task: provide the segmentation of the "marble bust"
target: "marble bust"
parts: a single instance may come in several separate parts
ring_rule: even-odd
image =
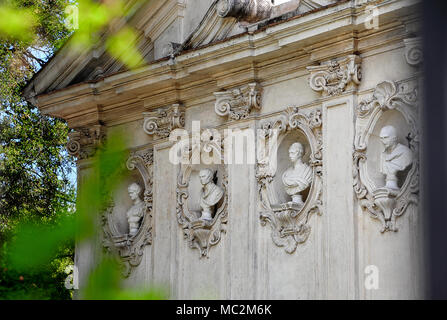
[[[302,144],[298,142],[291,144],[289,151],[289,157],[293,165],[284,172],[282,176],[282,180],[287,194],[292,197],[292,202],[299,205],[303,205],[302,195],[301,192],[308,188],[312,181],[312,170],[310,166],[303,162],[302,158],[304,154],[304,148]]]
[[[212,220],[212,216],[214,212],[215,206],[221,199],[224,193],[222,189],[213,182],[214,171],[210,169],[204,169],[199,172],[199,176],[202,187],[200,199],[201,215],[200,220]]]
[[[129,225],[129,234],[132,236],[136,235],[139,229],[141,221],[145,211],[145,203],[140,199],[140,194],[142,190],[140,186],[136,183],[132,183],[128,188],[129,195],[134,203],[132,207],[127,211],[127,217]]]
[[[404,170],[411,165],[413,158],[413,153],[408,147],[402,144],[398,143],[396,128],[390,125],[382,128],[380,132],[380,138],[385,148],[381,155],[380,172],[385,175],[386,184],[385,187],[389,189],[399,190],[398,184],[397,173]]]

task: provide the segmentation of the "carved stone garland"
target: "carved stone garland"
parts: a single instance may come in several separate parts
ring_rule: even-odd
[[[226,165],[220,165],[219,169],[223,168],[222,175],[222,181],[220,181],[220,185],[224,193],[219,206],[216,210],[214,217],[211,221],[204,221],[199,219],[194,213],[189,210],[188,206],[189,190],[188,192],[190,177],[192,170],[192,164],[181,164],[179,170],[177,188],[177,217],[178,223],[182,226],[184,237],[188,241],[189,247],[198,249],[200,253],[200,257],[208,257],[210,248],[220,242],[222,233],[226,232],[226,226],[228,219],[228,174]],[[213,149],[221,158],[224,163],[223,152],[222,142],[217,139],[211,139],[202,146],[205,152],[209,152]],[[190,147],[188,153],[189,163],[191,163],[191,155],[192,151]]]
[[[253,108],[257,109],[261,109],[261,101],[262,87],[257,83],[251,83],[246,86],[228,91],[216,92],[214,94],[216,98],[215,111],[218,115],[223,117],[227,116],[233,120],[238,120],[247,118]]]
[[[354,189],[362,209],[370,214],[372,218],[379,220],[382,225],[381,232],[392,231],[397,231],[396,219],[404,214],[409,204],[418,204],[419,180],[419,136],[417,124],[417,89],[404,84],[398,85],[391,81],[384,81],[377,86],[372,97],[360,103],[357,108],[357,115],[356,134],[353,158],[354,162]],[[407,138],[409,142],[409,147],[413,153],[414,159],[410,170],[403,185],[398,192],[387,192],[385,196],[376,191],[383,188],[377,188],[369,178],[367,168],[367,154],[368,140],[376,124],[386,110],[395,110],[401,113],[410,127],[410,132]]]
[[[274,243],[280,247],[285,247],[286,252],[291,254],[295,252],[298,244],[305,242],[310,234],[311,228],[308,223],[310,217],[313,213],[322,214],[322,154],[321,111],[317,110],[308,115],[299,112],[298,108],[293,107],[289,107],[280,117],[270,121],[266,121],[261,124],[261,127],[264,131],[267,145],[269,139],[275,139],[274,135],[277,134],[278,143],[273,147],[263,159],[258,160],[257,170],[258,190],[260,197],[263,210],[260,214],[261,223],[264,227],[268,222],[272,230],[271,236]],[[278,147],[288,132],[295,130],[301,131],[307,139],[311,149],[310,163],[313,179],[308,196],[302,208],[298,209],[288,203],[282,204],[278,204],[276,193],[274,189],[273,182],[277,169],[270,157],[276,157]]]
[[[362,78],[361,63],[361,58],[356,55],[351,55],[339,61],[334,60],[320,65],[307,67],[307,69],[311,74],[309,80],[309,84],[314,91],[321,92],[327,96],[332,96],[339,95],[346,91],[350,86],[355,87],[359,85]]]
[[[113,253],[120,257],[122,269],[122,274],[125,278],[129,276],[133,268],[138,266],[141,262],[144,251],[144,246],[152,244],[152,223],[153,195],[152,191],[153,181],[152,171],[153,161],[153,153],[152,149],[132,153],[126,163],[127,169],[132,170],[137,169],[144,181],[144,193],[145,213],[143,217],[138,231],[136,235],[132,236],[128,234],[123,235],[118,231],[114,222],[112,213],[114,206],[113,200],[111,200],[102,216],[102,220],[104,236],[103,245],[104,249],[108,252]]]

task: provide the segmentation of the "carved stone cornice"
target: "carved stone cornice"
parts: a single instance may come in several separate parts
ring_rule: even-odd
[[[417,37],[413,38],[404,39],[405,47],[405,56],[407,63],[411,65],[416,67],[420,65],[423,61],[423,56],[422,43],[421,38]]]
[[[262,88],[258,83],[254,82],[242,87],[227,91],[215,92],[214,94],[216,98],[215,107],[215,111],[218,115],[223,117],[227,116],[233,120],[238,120],[247,118],[253,108],[257,109],[261,109],[261,102]]]
[[[69,140],[66,146],[67,150],[69,154],[76,157],[80,160],[93,156],[96,150],[105,139],[106,135],[105,131],[105,126],[98,124],[88,127],[78,128],[68,134]]]
[[[216,7],[217,13],[220,17],[224,18],[229,17],[233,17],[240,21],[252,23],[266,19],[270,17],[272,12],[273,5],[271,0],[219,0]]]
[[[356,55],[351,55],[341,60],[334,60],[324,63],[319,66],[311,66],[306,68],[310,73],[309,84],[314,91],[321,92],[326,96],[333,96],[341,94],[350,88],[358,86],[362,78],[361,63],[361,58]]]
[[[153,136],[157,136],[160,138],[166,138],[170,136],[171,131],[177,128],[183,128],[185,123],[184,114],[184,106],[178,103],[172,105],[168,107],[160,108],[154,111],[148,112],[143,112],[144,119],[143,130],[149,135]]]

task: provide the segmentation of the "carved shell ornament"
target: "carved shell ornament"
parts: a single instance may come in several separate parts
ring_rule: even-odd
[[[391,81],[385,81],[377,85],[371,98],[363,101],[357,106],[356,134],[353,158],[354,164],[354,190],[360,205],[364,211],[369,213],[371,217],[380,221],[382,233],[388,231],[398,231],[396,219],[404,214],[410,204],[418,204],[419,182],[419,136],[417,124],[417,115],[418,93],[415,85],[411,83],[407,84],[397,84]],[[367,152],[374,129],[386,112],[392,110],[396,111],[404,118],[410,132],[400,132],[406,138],[407,142],[398,145],[401,151],[392,157],[389,157],[385,147],[380,155],[372,155],[377,158],[387,157],[396,163],[406,161],[405,158],[410,159],[400,170],[404,172],[404,167],[408,168],[405,178],[401,178],[401,186],[397,186],[396,181],[389,181],[389,175],[384,174],[385,182],[379,185],[371,178],[368,169],[368,160]],[[387,125],[387,130],[391,127]]]
[[[318,109],[308,114],[304,114],[295,107],[290,107],[279,117],[261,122],[261,128],[264,133],[265,143],[270,145],[265,155],[258,154],[257,174],[258,188],[262,210],[260,214],[261,223],[264,227],[268,223],[271,228],[271,236],[274,243],[280,247],[284,247],[286,252],[290,254],[294,253],[298,245],[305,242],[308,238],[311,231],[309,220],[313,213],[322,214],[322,154],[321,111]],[[298,134],[305,139],[310,151],[308,164],[305,165],[307,179],[311,181],[310,188],[302,187],[309,190],[307,197],[303,202],[293,200],[282,203],[278,200],[278,191],[275,187],[274,178],[280,174],[276,161],[279,146],[289,134]],[[268,144],[273,138],[277,143]]]
[[[184,238],[187,240],[189,248],[198,249],[200,253],[200,257],[209,257],[210,248],[218,244],[221,240],[222,234],[226,232],[226,226],[228,219],[228,174],[226,165],[221,164],[207,165],[197,165],[191,164],[194,147],[186,150],[188,161],[179,165],[179,169],[177,187],[177,219],[179,224],[183,230]],[[221,159],[220,163],[224,163],[222,141],[218,138],[212,137],[212,134],[202,133],[202,136],[207,136],[209,141],[201,145],[202,151],[208,153],[212,151]],[[192,175],[199,172],[199,177],[207,181],[200,181],[203,184],[202,189],[194,189],[191,180]],[[202,210],[191,210],[188,204],[189,199],[192,198],[192,191],[197,199],[197,204]],[[202,177],[202,172],[209,172],[208,177]]]
[[[152,224],[153,194],[152,190],[153,182],[152,172],[153,160],[153,151],[150,149],[132,153],[128,159],[126,165],[128,170],[133,170],[137,169],[144,182],[143,203],[144,201],[143,212],[143,216],[140,222],[139,228],[136,234],[122,234],[117,228],[112,213],[115,205],[112,200],[109,202],[102,215],[103,235],[104,233],[103,246],[107,253],[108,252],[116,254],[120,259],[120,263],[122,267],[122,275],[127,278],[133,269],[141,263],[145,246],[152,244]]]

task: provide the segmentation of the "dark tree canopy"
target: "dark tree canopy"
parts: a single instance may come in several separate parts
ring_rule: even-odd
[[[66,40],[70,33],[64,23],[64,9],[70,1],[66,0],[10,0],[5,2],[11,7],[18,10],[29,9],[34,13],[33,35],[22,39],[14,38],[0,33],[0,96],[1,106],[0,129],[0,215],[4,220],[11,217],[36,215],[49,217],[62,207],[67,207],[73,200],[73,190],[67,176],[73,165],[64,150],[68,129],[63,121],[45,116],[21,97],[21,91],[26,83],[43,65]]]

